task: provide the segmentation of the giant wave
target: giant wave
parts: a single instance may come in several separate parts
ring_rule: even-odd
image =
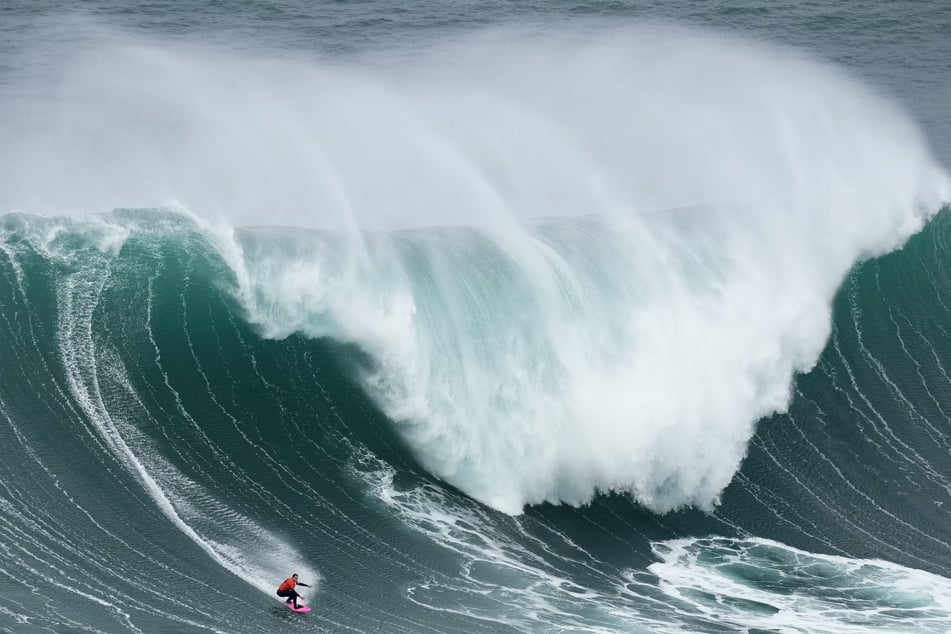
[[[235,273],[248,318],[272,338],[298,332],[356,343],[376,359],[364,382],[431,471],[485,502],[512,513],[539,501],[583,503],[598,491],[627,491],[658,512],[689,504],[710,508],[738,468],[758,418],[786,408],[793,373],[811,368],[829,333],[829,302],[848,270],[859,260],[899,245],[947,199],[948,183],[913,126],[893,107],[832,69],[781,51],[689,33],[632,31],[536,40],[529,51],[511,32],[393,62],[346,68],[185,57],[149,47],[92,55],[71,72],[57,107],[65,126],[27,136],[4,155],[6,207],[74,208],[175,199],[198,215],[301,223],[331,232],[310,238],[222,238],[223,255]],[[30,160],[39,146],[63,167],[55,172]],[[435,224],[474,228],[413,233],[411,229]]]
[[[338,579],[340,603],[323,618],[358,629],[370,618],[412,631],[426,621],[404,616],[406,596],[465,630],[475,622],[524,630],[568,621],[579,628],[659,627],[672,604],[688,626],[704,629],[719,621],[782,624],[759,591],[731,598],[740,615],[718,611],[717,576],[688,583],[680,568],[729,559],[809,558],[781,544],[740,539],[749,533],[821,552],[804,567],[851,565],[829,556],[883,558],[942,574],[932,555],[948,546],[924,495],[910,512],[896,499],[915,491],[948,491],[943,475],[945,350],[929,343],[943,327],[927,315],[947,300],[939,271],[947,224],[940,215],[912,247],[880,261],[892,276],[911,266],[924,301],[883,280],[874,257],[899,247],[933,217],[948,198],[948,182],[913,125],[898,110],[834,69],[786,52],[674,30],[662,34],[631,30],[535,39],[530,50],[509,32],[391,61],[377,59],[347,66],[178,54],[125,42],[84,57],[69,71],[58,99],[38,109],[63,127],[9,127],[0,202],[10,213],[0,223],[5,334],[4,439],[33,457],[4,476],[18,482],[50,477],[46,511],[10,492],[5,536],[24,552],[11,578],[58,560],[75,601],[92,600],[132,629],[136,618],[205,627],[208,619],[173,590],[184,566],[146,548],[156,537],[129,539],[127,560],[94,555],[99,574],[77,564],[82,539],[50,529],[42,516],[84,487],[88,492],[61,512],[115,540],[121,532],[94,490],[171,525],[196,553],[262,591],[284,570],[326,548],[325,560],[302,570],[308,577]],[[146,618],[100,597],[114,566],[128,576],[132,559],[168,575],[160,590],[126,589],[152,608]],[[386,600],[371,608],[362,586],[372,570],[383,570]],[[875,563],[887,585],[916,574]],[[888,473],[896,492],[869,492],[866,483]],[[44,454],[42,437],[53,437],[69,461]],[[729,544],[671,539],[725,533]],[[861,304],[879,297],[884,303],[866,316]],[[29,534],[46,535],[41,556]],[[882,388],[893,411],[868,391]],[[600,532],[619,542],[598,546]],[[525,604],[546,606],[520,617]]]

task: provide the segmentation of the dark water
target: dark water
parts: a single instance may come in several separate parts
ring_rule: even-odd
[[[951,496],[951,222],[949,214],[949,10],[937,2],[848,6],[709,3],[419,3],[394,6],[373,3],[4,5],[0,10],[0,205],[0,627],[3,631],[706,632],[945,632],[951,621],[949,500]],[[295,615],[279,604],[273,590],[291,572],[300,572],[311,614]]]

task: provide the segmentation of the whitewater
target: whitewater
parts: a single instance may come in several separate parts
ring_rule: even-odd
[[[825,66],[779,52],[690,33],[635,31],[521,44],[528,33],[500,33],[449,51],[425,51],[401,65],[351,69],[225,59],[205,61],[150,48],[106,49],[71,72],[57,107],[65,122],[7,153],[4,172],[14,175],[6,209],[62,210],[153,206],[174,198],[180,208],[211,216],[249,317],[271,338],[299,332],[357,343],[375,358],[364,380],[429,470],[506,513],[543,501],[585,503],[596,491],[627,491],[652,510],[713,505],[737,469],[758,418],[787,407],[793,373],[811,369],[829,334],[829,302],[845,274],[858,260],[897,247],[942,205],[949,184],[912,125],[889,104]],[[335,233],[289,241],[260,239],[246,247],[229,236],[232,213],[242,223],[327,227]],[[411,230],[434,225],[471,228],[415,239]],[[30,157],[54,155],[61,169],[40,168]]]
[[[0,622],[106,631],[162,627],[267,632],[278,616],[261,608],[215,626],[214,611],[176,589],[209,573],[228,574],[249,590],[201,590],[216,603],[255,605],[292,571],[314,582],[329,611],[307,622],[335,631],[660,631],[759,628],[771,631],[944,631],[948,622],[948,533],[939,527],[949,491],[947,397],[951,359],[940,342],[950,299],[943,274],[951,180],[927,135],[905,106],[849,69],[784,43],[661,20],[514,21],[415,38],[407,32],[344,55],[259,43],[236,48],[219,41],[118,27],[109,21],[77,15],[41,21],[0,76],[0,307],[5,387],[0,393],[5,468],[0,473],[1,535],[10,555],[0,558]],[[19,589],[27,576],[61,578],[37,620]],[[124,584],[137,565],[162,577],[156,590]],[[88,522],[97,546],[65,527]],[[85,34],[66,55],[65,27]],[[139,594],[139,612],[114,597]],[[49,480],[31,499],[26,482]],[[61,453],[43,449],[52,434]]]

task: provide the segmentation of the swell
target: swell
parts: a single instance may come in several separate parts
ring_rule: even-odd
[[[712,514],[686,509],[657,516],[621,494],[599,495],[581,509],[544,504],[531,507],[518,519],[496,513],[428,475],[416,462],[415,452],[366,391],[363,378],[379,361],[352,344],[295,334],[276,339],[247,322],[231,267],[218,253],[215,235],[181,214],[139,210],[79,221],[18,215],[4,216],[0,279],[4,383],[1,389],[3,539],[12,547],[3,567],[14,580],[54,567],[62,573],[59,603],[69,614],[103,612],[87,622],[157,625],[270,627],[250,612],[197,605],[190,598],[196,590],[227,605],[254,604],[289,567],[333,582],[325,625],[385,622],[397,631],[418,631],[421,623],[477,629],[506,618],[526,632],[573,613],[578,627],[661,627],[666,603],[631,610],[626,593],[667,602],[647,566],[692,548],[668,540],[699,535],[758,536],[828,556],[880,558],[947,576],[948,443],[946,390],[951,351],[945,343],[950,290],[947,282],[949,215],[945,210],[898,252],[862,263],[851,272],[833,302],[832,334],[814,370],[796,377],[789,412],[760,420],[741,468]],[[247,583],[217,590],[203,581],[224,570]],[[525,617],[521,607],[533,597],[551,602],[552,610]],[[150,609],[149,615],[133,614],[113,598],[119,593]],[[684,615],[677,620],[699,630],[715,629],[715,622]],[[497,589],[499,603],[481,604],[486,583]],[[404,618],[408,587],[415,606],[429,609]],[[654,570],[675,580],[677,567]],[[148,585],[135,580],[143,570],[152,578]],[[10,597],[30,605],[16,590]]]
[[[474,33],[452,46],[409,47],[402,55],[353,59],[338,63],[193,50],[186,54],[132,38],[108,34],[59,71],[55,92],[21,79],[35,106],[2,123],[13,141],[0,155],[5,174],[0,208],[44,212],[169,204],[216,221],[207,238],[229,269],[243,316],[268,338],[299,334],[353,345],[368,355],[358,380],[428,471],[494,508],[514,514],[541,502],[584,504],[600,492],[623,491],[658,513],[688,505],[712,509],[740,466],[758,419],[788,407],[793,376],[812,368],[830,332],[829,304],[849,269],[861,259],[894,249],[923,225],[948,197],[948,181],[913,122],[891,104],[837,69],[786,50],[674,27],[611,29],[593,22],[588,29],[557,28],[533,35],[514,29]],[[69,367],[84,385],[81,350]],[[291,229],[232,229],[262,223],[285,225]],[[95,408],[95,390],[82,397]]]
[[[83,419],[80,437],[90,437],[103,456],[122,461],[122,451],[109,444],[113,430],[96,430],[94,419],[115,416],[131,422],[124,433],[148,435],[148,448],[165,457],[197,484],[219,491],[221,481],[238,477],[253,489],[256,485],[244,473],[273,477],[263,488],[292,487],[294,479],[278,465],[296,452],[283,445],[295,437],[317,446],[338,470],[366,451],[401,471],[416,471],[416,447],[406,445],[397,421],[386,420],[365,388],[365,374],[378,368],[380,360],[350,343],[295,334],[280,339],[247,322],[229,263],[218,254],[214,236],[185,216],[168,212],[121,211],[91,222],[17,215],[3,217],[3,301],[5,373],[22,381],[8,383],[3,396],[8,417],[30,421]],[[832,333],[813,370],[796,376],[789,412],[761,419],[738,476],[727,490],[716,514],[744,524],[739,518],[773,516],[779,526],[795,526],[804,547],[829,548],[820,533],[856,537],[849,547],[900,548],[899,543],[881,544],[875,534],[903,534],[925,538],[942,525],[949,443],[947,386],[951,381],[947,320],[951,305],[947,280],[949,215],[945,209],[898,252],[863,262],[848,275],[833,303]],[[931,500],[938,504],[902,506],[906,496]],[[98,388],[96,407],[82,403],[91,398],[88,385]],[[321,474],[316,480],[338,480],[337,470]],[[911,549],[904,553],[922,563],[927,557]],[[55,405],[59,412],[32,416]],[[35,393],[20,386],[47,386]],[[261,511],[245,510],[256,519]]]

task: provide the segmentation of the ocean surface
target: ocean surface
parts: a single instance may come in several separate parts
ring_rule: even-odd
[[[577,2],[573,1],[11,2],[0,3],[0,632],[176,632],[583,633],[648,632],[951,632],[951,4],[944,2]],[[299,572],[310,614],[292,614],[274,594],[279,582]]]

